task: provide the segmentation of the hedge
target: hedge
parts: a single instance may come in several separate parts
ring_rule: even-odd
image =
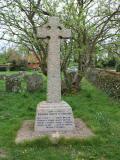
[[[119,99],[120,99],[120,73],[114,72],[116,71],[111,71],[99,69],[94,69],[90,68],[92,69],[88,69],[86,76],[89,81],[91,82],[97,87],[101,89],[106,92],[109,96]]]
[[[0,71],[7,71],[8,66],[0,66]]]

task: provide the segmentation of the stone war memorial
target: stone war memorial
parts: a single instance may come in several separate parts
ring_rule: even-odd
[[[60,22],[58,17],[49,17],[48,20],[47,24],[43,25],[42,27],[38,28],[38,37],[42,39],[49,39],[48,57],[47,70],[48,75],[47,88],[47,100],[39,103],[37,106],[36,113],[35,121],[30,120],[26,121],[24,121],[22,128],[19,130],[17,135],[16,142],[17,143],[27,140],[32,140],[40,137],[46,135],[53,135],[58,134],[56,135],[62,136],[66,138],[76,137],[80,138],[84,138],[89,136],[93,136],[93,134],[80,119],[74,119],[72,109],[70,105],[66,102],[61,100],[61,83],[60,62],[60,45],[61,39],[67,39],[71,37],[71,31],[70,29],[66,29]]]
[[[74,128],[74,121],[71,107],[65,102],[63,101],[61,101],[61,83],[60,64],[60,39],[63,38],[70,38],[71,36],[71,30],[67,29],[64,28],[59,22],[59,18],[53,17],[51,18],[50,18],[48,23],[44,26],[38,30],[38,36],[41,38],[45,38],[49,37],[50,38],[49,42],[48,57],[48,71],[47,98],[47,102],[42,102],[39,104],[38,105],[37,109],[35,127],[35,131],[66,131],[73,130]]]

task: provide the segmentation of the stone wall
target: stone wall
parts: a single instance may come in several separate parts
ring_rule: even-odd
[[[24,71],[19,71],[18,73],[10,75],[4,74],[0,74],[0,80],[5,80],[9,77],[13,75],[15,77],[23,77],[24,78],[25,77],[27,73]]]
[[[88,69],[87,73],[86,74],[87,79],[91,82],[97,87],[101,89],[106,92],[109,96],[119,99],[120,99],[120,72],[118,73],[119,72],[105,70],[99,69]]]

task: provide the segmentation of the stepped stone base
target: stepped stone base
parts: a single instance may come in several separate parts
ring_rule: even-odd
[[[44,137],[45,136],[49,136],[54,142],[54,139],[58,139],[61,137],[63,137],[67,139],[70,138],[86,138],[94,135],[90,129],[88,128],[87,127],[84,122],[79,119],[75,119],[74,121],[72,110],[71,107],[65,102],[63,101],[59,103],[53,103],[43,102],[39,103],[37,107],[36,114],[35,123],[33,120],[29,120],[25,121],[24,122],[21,129],[18,132],[15,142],[17,143],[21,143],[25,141],[28,141]]]
[[[56,132],[67,131],[71,131],[75,129],[74,120],[72,110],[70,106],[66,102],[62,101],[59,103],[54,103],[42,102],[38,104],[36,113],[35,128],[35,132]]]
[[[24,121],[22,126],[18,132],[15,141],[16,144],[25,142],[26,141],[31,141],[36,139],[41,138],[45,136],[50,136],[50,137],[55,135],[55,133],[57,137],[57,132],[35,132],[34,129],[34,121],[32,120],[27,120],[25,121]],[[75,118],[75,128],[74,130],[69,132],[64,132],[66,131],[59,132],[59,138],[62,137],[66,139],[71,139],[69,138],[76,139],[83,139],[88,138],[93,136],[94,138],[94,136],[93,132],[89,129],[83,121],[77,118],[76,120]]]

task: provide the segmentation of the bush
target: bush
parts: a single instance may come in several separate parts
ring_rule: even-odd
[[[106,67],[111,67],[111,68],[116,66],[116,59],[113,57],[112,59],[108,60],[107,64],[106,62]]]
[[[120,63],[116,65],[116,72],[120,72]]]
[[[86,74],[87,79],[91,82],[97,87],[101,89],[106,92],[109,96],[119,99],[120,99],[120,73],[117,73],[113,71],[111,72],[112,71],[107,71],[100,69],[89,69],[87,73]]]
[[[115,58],[114,57],[110,59],[106,58],[107,59],[100,59],[96,61],[96,67],[99,68],[115,68],[116,64],[117,63]]]
[[[12,62],[12,64],[10,68],[11,71],[26,71],[27,69],[27,61],[25,60],[19,60],[17,63],[14,59]]]
[[[5,66],[0,66],[0,71],[6,71],[7,69],[7,67]]]

